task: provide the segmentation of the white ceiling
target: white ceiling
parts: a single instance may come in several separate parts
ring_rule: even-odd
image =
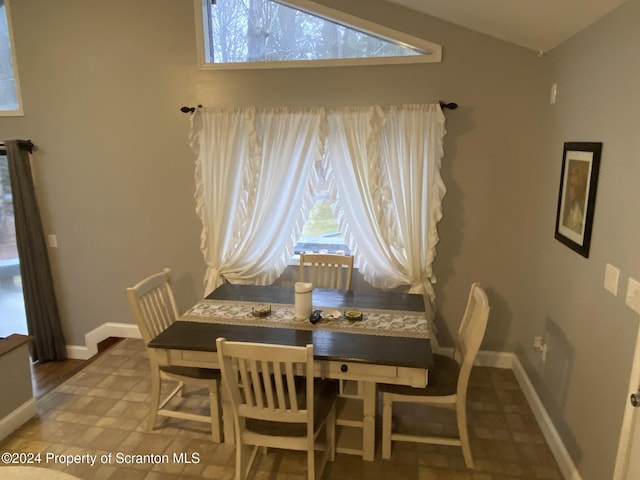
[[[539,52],[547,52],[626,2],[626,0],[387,0],[450,22],[506,41]]]

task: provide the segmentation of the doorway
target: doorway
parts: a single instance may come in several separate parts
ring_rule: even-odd
[[[5,337],[14,333],[27,334],[26,318],[19,259],[17,248],[12,194],[8,168],[8,162],[4,150],[0,148],[0,337]]]
[[[634,480],[640,477],[640,408],[634,407],[628,397],[625,409],[613,479],[616,480]],[[640,396],[640,328],[639,326],[636,341],[636,345],[631,370],[630,380],[628,392]]]

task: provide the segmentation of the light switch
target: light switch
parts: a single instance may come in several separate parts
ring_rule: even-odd
[[[605,269],[604,288],[613,294],[617,296],[619,279],[620,270],[616,267],[612,265],[607,263]]]
[[[553,83],[551,87],[550,98],[550,104],[554,104],[556,103],[557,95],[557,83]]]
[[[640,283],[632,278],[629,278],[627,291],[626,298],[626,303],[630,308],[640,314]]]

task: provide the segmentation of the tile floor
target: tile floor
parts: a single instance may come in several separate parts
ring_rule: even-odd
[[[0,452],[41,453],[40,466],[66,472],[86,480],[107,480],[230,479],[234,478],[234,447],[226,444],[214,444],[205,426],[173,419],[159,419],[155,431],[146,431],[147,402],[150,385],[148,360],[141,340],[127,339],[117,344],[66,382],[39,400],[39,415],[0,443]],[[391,461],[381,460],[378,446],[375,462],[366,462],[354,456],[337,453],[335,463],[329,463],[322,479],[369,480],[507,480],[540,479],[561,480],[562,476],[525,399],[511,371],[477,366],[471,375],[469,415],[472,448],[477,468],[472,471],[465,468],[460,448],[395,442]],[[296,480],[306,478],[306,460],[303,453],[272,450],[260,457],[253,477],[257,480]],[[456,429],[453,412],[435,413],[419,411],[413,407],[400,405],[395,417],[399,427],[418,429],[428,426],[441,431]],[[200,392],[189,392],[182,400],[195,409],[207,409],[207,398]],[[55,455],[77,455],[83,461],[65,465]],[[129,463],[133,455],[147,455],[143,464]],[[90,455],[96,458],[95,466],[86,463]],[[167,463],[152,461],[169,458]]]

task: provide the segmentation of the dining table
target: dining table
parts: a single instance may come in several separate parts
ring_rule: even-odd
[[[314,345],[314,370],[317,377],[335,379],[341,383],[337,417],[337,452],[356,454],[369,461],[373,460],[375,452],[376,384],[387,383],[424,387],[428,381],[428,371],[433,363],[429,324],[423,295],[382,291],[335,290],[315,288],[312,292],[313,309],[322,311],[320,320],[314,323],[295,317],[295,287],[277,286],[239,285],[224,283],[189,309],[147,345],[160,365],[219,368],[215,339],[222,337],[228,340],[301,346],[309,344]],[[225,442],[234,442],[233,424],[229,407],[223,396],[223,433]],[[352,321],[346,313],[356,310],[363,315]]]

